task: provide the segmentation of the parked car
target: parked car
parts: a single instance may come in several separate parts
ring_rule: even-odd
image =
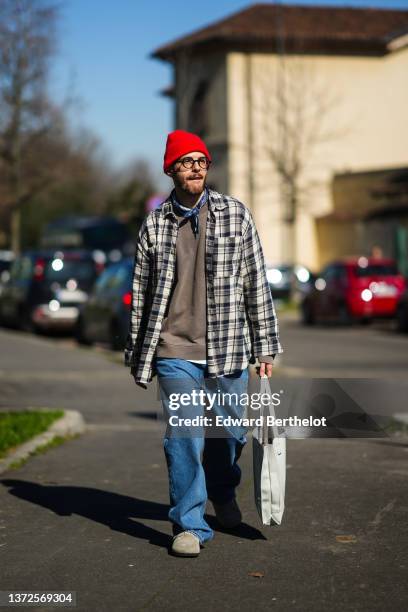
[[[396,316],[397,324],[397,331],[404,333],[408,333],[408,288],[401,296],[398,303]]]
[[[276,266],[267,265],[266,270],[268,281],[270,285],[272,294],[274,299],[283,299],[298,298],[309,291],[313,283],[315,277],[309,269],[301,265],[288,265],[284,264]]]
[[[14,258],[14,253],[9,250],[0,250],[0,296],[4,286],[8,281],[10,277],[10,268],[13,262]]]
[[[301,303],[302,321],[309,325],[319,320],[334,320],[344,324],[349,324],[355,321],[368,322],[374,318],[380,317],[393,317],[396,313],[397,305],[406,285],[405,279],[398,271],[395,261],[391,259],[363,257],[354,257],[336,261],[326,266],[315,281],[313,289],[304,297]]]
[[[96,283],[88,300],[80,309],[77,326],[76,336],[79,343],[88,345],[97,342],[108,343],[113,350],[120,350],[124,348],[129,328],[132,291],[133,258],[126,258],[120,262],[110,265],[102,274]]]
[[[102,265],[95,261],[91,253],[87,251],[53,251],[37,250],[26,252],[15,259],[10,269],[10,278],[4,286],[0,299],[0,321],[4,324],[22,328],[28,331],[33,331],[57,329],[75,329],[79,305],[87,300],[88,294],[99,274],[102,270]]]
[[[66,216],[49,223],[45,228],[41,240],[41,244],[43,248],[86,249],[94,252],[94,256],[100,256],[101,261],[115,262],[134,253],[134,242],[126,224],[112,217],[106,216],[98,217]]]

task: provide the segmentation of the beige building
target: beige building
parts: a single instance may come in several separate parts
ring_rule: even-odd
[[[215,161],[208,179],[212,186],[242,200],[253,212],[268,261],[275,264],[295,261],[316,269],[336,256],[357,253],[369,253],[374,244],[382,247],[384,254],[397,257],[402,268],[407,265],[408,233],[408,11],[258,4],[155,50],[152,56],[171,63],[174,68],[174,83],[162,93],[174,98],[174,127],[198,132],[206,141]]]

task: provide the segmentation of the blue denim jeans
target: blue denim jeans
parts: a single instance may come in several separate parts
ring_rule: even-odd
[[[209,379],[207,366],[176,358],[156,358],[156,364],[160,395],[164,412],[167,422],[167,427],[163,442],[169,477],[170,510],[168,516],[173,525],[173,534],[183,531],[193,532],[202,543],[213,538],[214,533],[204,518],[207,499],[220,504],[226,503],[235,497],[235,490],[241,480],[241,471],[237,463],[246,442],[246,429],[238,424],[216,427],[216,432],[211,436],[206,435],[205,426],[170,426],[169,417],[176,416],[178,421],[185,418],[219,416],[222,420],[227,416],[242,418],[245,408],[239,394],[247,393],[248,383],[248,368],[226,375]],[[223,397],[222,401],[216,401],[209,412],[205,404],[193,400],[193,390],[199,393],[201,388],[204,393],[216,398]],[[174,396],[187,393],[184,402],[174,409]],[[231,398],[222,394],[238,394]]]

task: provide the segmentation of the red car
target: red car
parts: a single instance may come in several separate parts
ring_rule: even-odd
[[[310,325],[319,320],[333,320],[347,325],[357,320],[363,322],[379,317],[395,317],[398,302],[406,286],[405,279],[398,271],[395,261],[387,258],[374,258],[361,256],[345,258],[334,262],[326,266],[317,278],[311,291],[306,295],[301,304],[302,318],[304,324]]]

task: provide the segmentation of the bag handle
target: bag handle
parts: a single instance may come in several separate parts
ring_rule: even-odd
[[[275,420],[276,419],[276,415],[272,400],[272,395],[268,376],[264,374],[261,378],[261,388],[260,390],[261,394],[268,394],[270,399],[268,407],[263,407],[263,423],[261,436],[262,444],[266,445],[269,443],[271,436],[269,436],[269,431],[271,428],[274,438],[279,438],[279,433],[277,425],[268,426],[265,412],[267,411],[270,416]]]

